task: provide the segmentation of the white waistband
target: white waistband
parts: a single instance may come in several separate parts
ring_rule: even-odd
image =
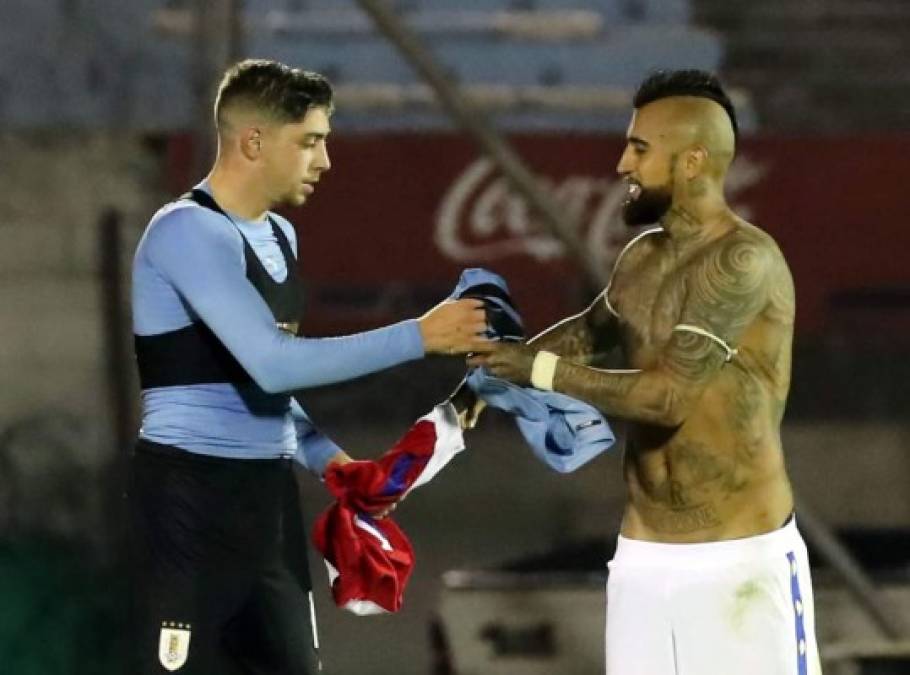
[[[677,566],[681,563],[722,563],[785,554],[804,544],[793,517],[782,527],[769,533],[743,538],[701,543],[662,543],[630,539],[619,535],[613,562],[630,563],[638,565]]]

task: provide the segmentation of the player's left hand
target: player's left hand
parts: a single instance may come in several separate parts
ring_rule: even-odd
[[[482,366],[487,368],[491,375],[514,383],[521,386],[529,386],[533,363],[538,350],[523,343],[512,343],[500,342],[493,344],[489,353],[472,355],[467,360],[468,366]]]

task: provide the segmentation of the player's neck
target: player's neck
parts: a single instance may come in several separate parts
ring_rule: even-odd
[[[699,246],[703,243],[713,239],[731,228],[731,212],[722,197],[711,198],[705,197],[697,200],[683,200],[674,204],[661,221],[661,226],[678,248],[686,249]]]
[[[267,196],[263,194],[258,182],[240,172],[234,171],[217,161],[207,179],[215,201],[225,210],[246,220],[254,221],[261,220],[272,205]]]

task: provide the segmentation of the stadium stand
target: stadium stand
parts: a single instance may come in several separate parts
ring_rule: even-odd
[[[769,0],[759,3],[732,3],[725,0],[692,0],[693,18],[700,25],[711,27],[724,35],[727,48],[722,69],[727,78],[752,92],[759,117],[767,127],[786,132],[812,131],[818,133],[903,130],[910,118],[910,71],[904,66],[910,59],[910,4],[905,0],[825,0],[818,2],[792,2],[788,0]]]
[[[506,130],[549,129],[623,131],[633,86],[649,71],[661,67],[717,68],[724,59],[723,43],[714,32],[691,24],[692,6],[688,0],[465,0],[456,5],[442,0],[401,0],[392,4],[425,39],[453,79]],[[192,69],[192,3],[182,0],[141,0],[131,3],[108,2],[110,11],[90,13],[77,3],[32,3],[16,0],[19,15],[34,31],[0,28],[0,45],[9,56],[0,66],[0,82],[7,93],[0,100],[0,119],[18,126],[124,126],[149,130],[186,128],[193,122]],[[451,125],[403,58],[378,33],[354,0],[248,0],[243,7],[243,54],[273,58],[326,73],[339,88],[338,128],[361,130],[421,128],[442,129]],[[20,104],[24,100],[44,102],[37,112]],[[744,127],[752,126],[747,112]],[[738,102],[748,104],[741,91]]]

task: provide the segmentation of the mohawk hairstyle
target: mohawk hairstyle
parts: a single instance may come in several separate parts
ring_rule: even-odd
[[[633,99],[634,108],[638,109],[652,102],[670,97],[689,96],[709,99],[721,105],[726,112],[731,122],[735,138],[738,138],[739,131],[736,113],[732,103],[716,76],[706,71],[691,69],[684,70],[658,71],[648,76],[639,87]]]
[[[248,59],[239,62],[228,69],[220,83],[215,103],[215,121],[219,128],[225,123],[224,111],[235,106],[247,107],[261,112],[281,123],[299,122],[311,107],[326,107],[331,111],[333,107],[333,90],[327,79],[318,73],[290,67],[279,62],[267,60]]]

